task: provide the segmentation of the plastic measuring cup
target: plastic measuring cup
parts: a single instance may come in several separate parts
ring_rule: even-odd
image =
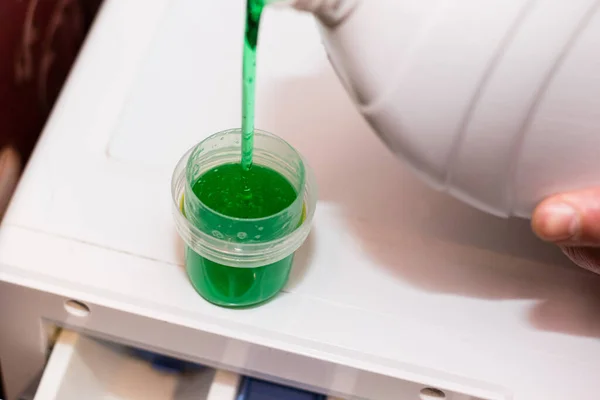
[[[277,294],[287,283],[295,251],[302,245],[310,231],[317,198],[315,179],[310,169],[296,150],[281,138],[267,132],[256,130],[254,140],[254,165],[266,167],[279,173],[294,187],[297,197],[288,207],[272,215],[261,218],[249,219],[232,217],[213,210],[201,201],[192,190],[193,185],[204,173],[222,165],[240,162],[241,129],[233,129],[214,134],[190,149],[181,159],[175,169],[172,180],[172,193],[176,228],[185,243],[185,255],[186,271],[193,286],[200,295],[212,303],[227,307],[245,307],[263,303]]]

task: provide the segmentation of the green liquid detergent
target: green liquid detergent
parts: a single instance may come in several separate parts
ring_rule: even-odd
[[[247,0],[246,15],[246,23],[244,39],[243,58],[243,74],[242,79],[243,83],[242,104],[242,155],[241,164],[243,168],[247,170],[251,167],[253,159],[254,116],[255,110],[256,69],[256,56],[259,30],[261,17],[265,4],[265,0]]]
[[[247,171],[238,162],[218,166],[204,173],[193,186],[192,190],[199,200],[216,213],[202,217],[203,230],[216,230],[227,239],[239,242],[259,242],[276,238],[292,223],[298,225],[301,215],[290,218],[287,214],[279,218],[263,218],[273,216],[289,207],[297,198],[297,194],[293,186],[281,174],[267,167],[254,165]],[[287,281],[293,260],[293,255],[271,264],[254,268],[240,268],[227,266],[208,260],[188,248],[186,256],[188,273],[198,292],[211,302],[222,306],[241,307],[262,303],[277,294]],[[231,218],[223,218],[221,214],[228,217],[241,218],[240,222],[231,223]]]
[[[281,174],[267,167],[256,165],[245,171],[240,164],[229,163],[213,168],[202,175],[191,189],[203,203],[213,210],[230,217],[248,219],[257,219],[267,217],[275,214],[290,206],[296,198],[297,194],[293,187]],[[265,236],[271,236],[266,231]]]
[[[265,166],[253,164],[255,91],[256,77],[256,54],[260,21],[266,0],[247,0],[246,23],[243,54],[243,77],[241,162],[220,165],[202,174],[192,186],[192,191],[204,205],[213,211],[200,214],[196,221],[199,228],[225,240],[243,243],[268,241],[279,238],[297,227],[303,218],[302,204],[295,201],[299,195],[292,184],[278,172]],[[293,259],[293,254],[273,263],[255,268],[243,268],[233,267],[214,262],[187,248],[186,257],[188,274],[197,291],[212,303],[229,307],[244,307],[262,303],[277,294],[287,282]],[[298,204],[299,210],[287,210],[293,204]]]

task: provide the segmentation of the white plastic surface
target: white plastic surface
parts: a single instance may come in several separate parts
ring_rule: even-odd
[[[554,74],[543,89],[543,95],[539,98],[527,127],[527,135],[523,137],[513,179],[514,191],[513,201],[514,211],[517,215],[527,214],[529,201],[544,192],[555,192],[572,188],[578,188],[587,183],[597,183],[600,178],[600,170],[598,153],[600,137],[600,57],[594,49],[598,49],[600,45],[600,4],[595,1],[583,9],[578,26],[569,38],[570,42],[563,50],[562,58],[556,63]]]
[[[466,124],[452,161],[452,169],[448,178],[449,187],[458,197],[467,199],[490,211],[503,209],[506,216],[514,206],[510,189],[518,156],[516,147],[526,131],[532,107],[540,94],[540,89],[551,75],[557,59],[565,47],[569,38],[591,3],[578,1],[566,3],[550,2],[530,2],[523,8],[494,64],[490,68],[485,86],[474,100],[469,120]],[[565,185],[564,177],[553,162],[543,166],[545,172],[537,176],[551,178],[561,185]],[[527,216],[537,199],[528,203],[529,211],[519,204],[517,214]],[[542,144],[537,148],[530,148],[528,154],[544,153],[547,148]],[[564,131],[555,137],[560,140],[572,132]],[[531,200],[535,194],[530,191],[523,201]],[[580,184],[576,179],[568,184]]]
[[[262,307],[236,311],[211,306],[196,294],[183,271],[182,244],[177,237],[171,217],[170,176],[178,157],[195,142],[218,130],[239,125],[239,78],[243,2],[180,0],[158,2],[109,0],[33,156],[0,231],[0,305],[0,319],[0,345],[4,366],[10,400],[29,375],[37,374],[43,347],[40,321],[47,320],[214,366],[342,397],[356,397],[377,400],[417,399],[421,389],[432,386],[469,400],[550,400],[583,399],[600,389],[597,372],[600,368],[600,278],[570,266],[558,250],[535,240],[526,222],[492,218],[428,188],[402,167],[370,131],[353,106],[329,66],[311,17],[290,10],[266,13],[259,60],[257,127],[276,132],[295,145],[308,159],[318,178],[320,196],[313,233],[298,254],[289,283],[282,294]],[[71,316],[63,306],[70,298],[85,303],[91,311],[87,317]],[[226,27],[216,40],[215,30]]]
[[[154,370],[149,363],[133,356],[125,348],[100,342],[69,331],[62,331],[54,347],[36,393],[34,400],[195,400],[236,400],[240,379],[238,375],[224,371],[217,371],[206,369],[184,374],[167,373]]]
[[[239,386],[241,382],[241,377],[237,374],[228,371],[218,370],[215,374],[209,391],[206,397],[206,400],[236,400],[239,389]]]
[[[562,1],[502,0],[483,1],[473,0],[363,0],[339,26],[321,29],[331,58],[342,80],[372,126],[391,149],[405,160],[412,169],[431,184],[480,209],[499,216],[529,216],[537,204],[551,194],[600,185],[600,160],[595,149],[600,148],[600,119],[598,115],[600,92],[597,46],[600,23],[597,0]]]

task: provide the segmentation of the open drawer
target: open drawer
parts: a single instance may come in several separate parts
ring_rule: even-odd
[[[72,331],[63,330],[60,334],[54,346],[33,400],[233,400],[300,400],[323,399],[326,397],[240,376],[231,372],[204,367],[200,367],[184,372],[166,372],[152,367],[151,363],[137,356],[130,348],[93,339]]]
[[[35,395],[34,400],[180,400],[236,400],[241,379],[239,375],[225,371],[203,368],[187,373],[162,372],[153,368],[150,363],[135,356],[125,347],[95,340],[71,331],[62,331],[55,344]]]

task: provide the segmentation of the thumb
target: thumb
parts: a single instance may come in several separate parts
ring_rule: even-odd
[[[544,240],[564,246],[591,247],[600,247],[600,187],[597,188],[561,194],[549,198],[544,201],[535,209],[532,219],[532,228],[537,235]]]
[[[562,250],[567,257],[577,265],[590,271],[600,274],[600,248],[584,247],[564,247]]]

